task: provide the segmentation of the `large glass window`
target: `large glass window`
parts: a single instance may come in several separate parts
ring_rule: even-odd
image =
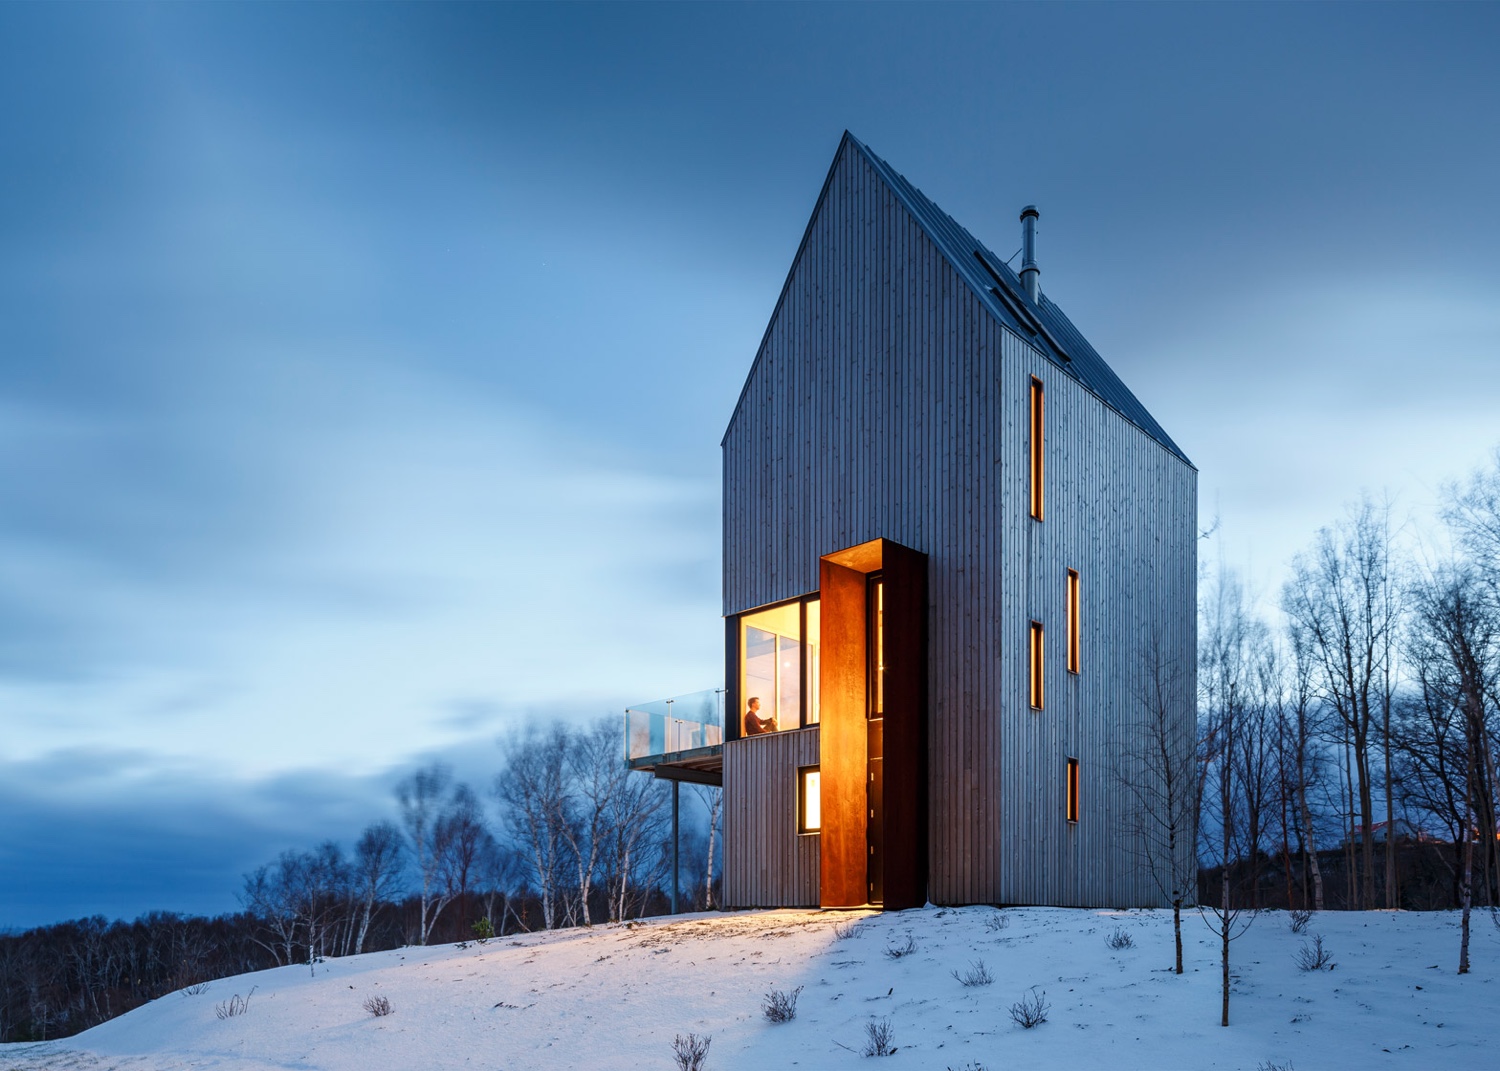
[[[820,669],[818,600],[812,599],[788,603],[744,615],[740,620],[740,690],[739,735],[748,736],[800,728],[805,724],[816,724],[819,714],[818,675]]]

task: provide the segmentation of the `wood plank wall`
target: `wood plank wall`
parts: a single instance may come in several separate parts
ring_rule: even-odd
[[[819,728],[815,728],[767,734],[726,742],[724,750],[724,897],[730,907],[819,906],[819,835],[797,834],[797,768],[819,764]]]
[[[1179,747],[1191,748],[1196,640],[1196,472],[990,316],[858,151],[846,142],[724,443],[724,613],[731,614],[817,589],[819,555],[883,536],[925,553],[929,559],[929,894],[932,901],[1117,906],[1156,904],[1162,900],[1131,852],[1129,800],[1120,780],[1151,638],[1183,672]],[[805,898],[786,842],[766,839],[772,861],[732,854],[751,843],[741,834],[725,863],[731,903],[763,903],[773,888]],[[1028,517],[1028,393],[1033,374],[1046,384],[1046,520]],[[1027,628],[1033,618],[1047,627],[1046,710],[1032,711],[1027,702]],[[1071,567],[1081,576],[1082,673],[1067,674],[1064,656],[1066,572]],[[759,770],[766,808],[785,807],[782,828],[792,822],[794,798],[767,764]],[[1066,758],[1080,760],[1081,820],[1071,827],[1064,818]],[[726,749],[726,803],[735,779],[750,773]]]

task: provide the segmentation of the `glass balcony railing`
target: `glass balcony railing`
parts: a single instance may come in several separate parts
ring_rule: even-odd
[[[644,758],[720,745],[723,741],[724,689],[710,689],[634,706],[625,710],[625,758],[629,763]]]

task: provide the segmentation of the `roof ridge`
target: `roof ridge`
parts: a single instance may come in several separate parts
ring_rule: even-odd
[[[1043,335],[1048,345],[1036,346],[1046,357],[1110,407],[1191,466],[1189,459],[1054,301],[1042,293],[1032,302],[1013,269],[861,140],[846,129],[840,143],[840,151],[845,141],[854,145],[893,192],[961,278],[965,280],[991,315],[1024,339]],[[977,274],[975,260],[1002,286],[989,286]],[[1040,331],[1031,329],[1033,320]]]

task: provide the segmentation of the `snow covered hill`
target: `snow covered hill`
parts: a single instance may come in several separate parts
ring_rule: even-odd
[[[234,1071],[273,1068],[337,1071],[380,1071],[674,1068],[674,1035],[711,1035],[706,1070],[798,1068],[962,1069],[1225,1068],[1495,1068],[1500,936],[1484,914],[1475,916],[1474,973],[1457,977],[1458,916],[1445,913],[1324,914],[1311,921],[1337,964],[1332,970],[1300,971],[1295,959],[1308,937],[1291,933],[1284,912],[1263,913],[1236,946],[1232,1027],[1220,1028],[1217,955],[1212,935],[1195,914],[1186,918],[1187,974],[1173,975],[1169,913],[1047,909],[927,909],[880,915],[786,911],[700,915],[504,938],[466,947],[411,948],[221,980],[199,993],[174,994],[65,1041],[0,1047],[0,1068],[18,1071]],[[1050,1003],[1049,1021],[1031,1030],[1013,1023],[1007,1009],[1034,988]],[[766,992],[801,988],[795,1021],[772,1025],[761,1012]],[[860,1056],[870,1021],[889,1020],[896,1052],[886,1058]],[[993,982],[965,987],[953,974],[970,972],[981,961]],[[1119,928],[1133,936],[1133,947],[1113,950],[1106,939]],[[388,999],[393,1013],[377,1018],[363,1006],[378,996]],[[250,999],[244,1014],[218,1017],[236,997]]]

